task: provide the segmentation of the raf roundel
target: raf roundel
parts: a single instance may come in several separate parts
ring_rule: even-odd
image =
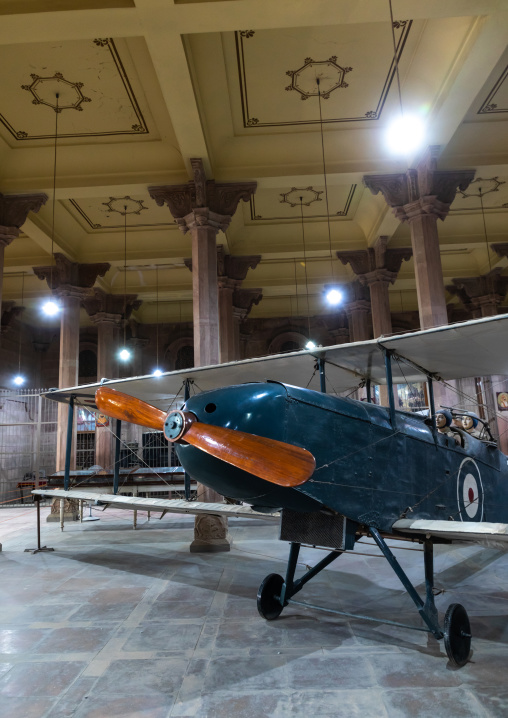
[[[459,469],[457,479],[457,499],[460,518],[463,521],[468,521],[479,522],[483,520],[483,505],[484,497],[481,476],[478,466],[474,460],[470,458],[465,458]]]

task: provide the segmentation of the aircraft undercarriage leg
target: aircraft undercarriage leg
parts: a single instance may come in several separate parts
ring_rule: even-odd
[[[469,659],[471,643],[471,633],[469,620],[466,610],[461,604],[455,603],[450,605],[446,611],[443,631],[440,627],[437,611],[434,600],[434,577],[433,542],[429,539],[424,540],[424,558],[426,593],[426,599],[424,603],[401,568],[377,529],[369,528],[372,536],[416,605],[423,620],[427,625],[430,631],[438,640],[444,637],[444,641],[446,652],[451,663],[459,668],[467,663]]]
[[[257,596],[257,608],[261,616],[267,620],[273,620],[279,616],[283,609],[291,600],[293,596],[301,590],[306,583],[340,556],[344,552],[336,550],[331,552],[295,582],[294,578],[300,549],[300,543],[291,543],[285,579],[278,574],[269,574],[260,585]]]
[[[419,595],[379,532],[376,528],[370,527],[369,530],[376,543],[415,604],[424,622],[428,627],[429,630],[439,641],[444,635],[440,628],[434,601],[433,588],[433,555],[430,541],[425,541],[425,560],[426,599],[425,604]]]

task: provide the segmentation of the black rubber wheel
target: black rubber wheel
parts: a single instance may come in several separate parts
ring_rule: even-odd
[[[467,612],[461,604],[456,603],[450,605],[446,612],[444,622],[444,640],[446,652],[451,663],[457,667],[462,667],[467,663],[469,658],[471,645],[471,633],[470,624]]]
[[[257,608],[260,615],[267,620],[274,620],[279,616],[283,609],[279,599],[282,588],[284,584],[284,579],[278,574],[272,573],[265,577],[258,590],[257,597]]]

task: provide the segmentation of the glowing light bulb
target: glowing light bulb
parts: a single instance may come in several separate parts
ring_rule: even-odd
[[[159,370],[158,368],[153,371],[153,376],[160,377],[163,373],[160,369]]]
[[[327,301],[330,305],[336,305],[342,302],[343,296],[342,292],[341,292],[335,288],[332,288],[327,291],[325,296]]]
[[[125,348],[123,348],[119,353],[119,358],[123,361],[127,361],[131,358],[131,354],[130,351]]]
[[[17,375],[14,379],[13,381],[15,385],[20,386],[25,383],[25,378],[20,375]]]
[[[388,147],[393,154],[406,155],[413,153],[423,144],[425,133],[424,125],[421,119],[414,115],[402,115],[392,122],[388,129],[386,137]]]
[[[48,316],[55,316],[59,312],[61,308],[59,304],[53,300],[49,300],[44,303],[42,307],[42,311]]]
[[[311,340],[310,340],[306,343],[305,348],[311,350],[316,348],[317,347],[316,343]]]

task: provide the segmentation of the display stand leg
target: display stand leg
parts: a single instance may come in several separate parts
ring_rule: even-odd
[[[39,552],[50,551],[54,551],[54,548],[49,548],[45,546],[41,546],[41,541],[40,518],[40,502],[42,497],[39,495],[34,495],[34,500],[37,505],[37,549],[29,548],[25,549],[25,552],[29,552],[35,554]]]

